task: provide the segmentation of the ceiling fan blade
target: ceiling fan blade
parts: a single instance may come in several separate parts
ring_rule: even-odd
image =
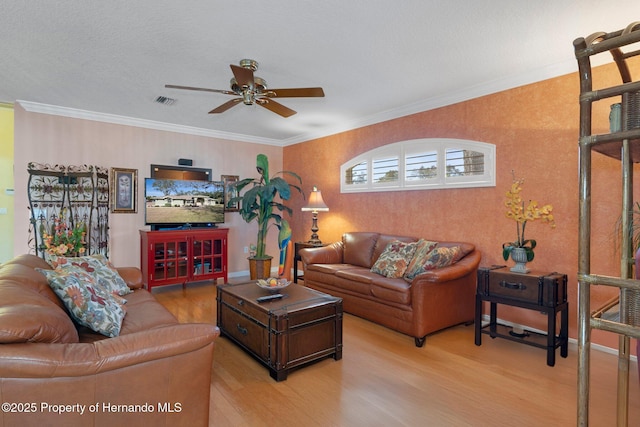
[[[295,114],[297,112],[281,104],[269,99],[262,98],[256,103],[261,106],[283,117],[289,117]]]
[[[242,67],[231,64],[230,66],[235,78],[237,83],[241,88],[244,86],[252,88],[254,87],[254,74],[252,70],[247,68]]]
[[[235,98],[217,107],[209,112],[209,114],[215,114],[224,112],[236,105],[238,105],[242,100],[242,98]]]
[[[195,87],[185,86],[175,85],[171,85],[167,84],[164,88],[178,89],[191,90],[198,91],[202,91],[227,94],[233,95],[237,95],[233,92],[228,90],[222,90],[205,88]]]
[[[264,95],[271,98],[276,97],[280,98],[287,97],[325,97],[322,87],[314,87],[312,88],[300,88],[278,89],[269,89]]]

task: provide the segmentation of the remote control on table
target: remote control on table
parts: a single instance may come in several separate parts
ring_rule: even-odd
[[[260,297],[259,297],[255,300],[260,303],[260,302],[264,302],[274,300],[283,298],[284,295],[279,293],[278,294],[268,295]]]

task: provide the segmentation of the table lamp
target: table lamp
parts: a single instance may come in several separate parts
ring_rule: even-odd
[[[319,211],[329,211],[328,207],[323,200],[321,193],[315,185],[309,197],[309,201],[307,205],[301,208],[302,211],[312,211],[312,220],[313,220],[311,229],[312,233],[311,238],[308,243],[320,245],[322,243],[319,238],[317,233],[319,229],[317,225],[317,217]]]

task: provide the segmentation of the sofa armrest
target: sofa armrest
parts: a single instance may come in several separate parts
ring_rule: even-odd
[[[44,378],[89,376],[134,366],[153,361],[195,351],[212,343],[220,333],[218,328],[211,324],[177,324],[88,343],[60,344],[36,343],[12,344],[0,348],[0,378]]]
[[[123,279],[130,289],[140,289],[144,288],[144,281],[143,277],[142,272],[139,268],[135,267],[118,267],[117,270],[119,274]]]
[[[442,268],[424,273],[415,277],[411,285],[411,300],[414,316],[411,335],[418,338],[423,337],[431,333],[460,323],[473,321],[475,313],[475,296],[477,284],[477,268],[480,262],[481,255],[479,251],[474,250],[455,264],[451,266]]]
[[[435,283],[451,281],[467,275],[476,271],[481,261],[481,254],[479,250],[474,250],[456,263],[450,266],[428,271],[415,277],[412,283],[412,287],[419,282],[431,282]]]
[[[299,254],[304,265],[315,264],[338,264],[343,263],[343,242],[336,242],[329,245],[320,247],[300,249]]]

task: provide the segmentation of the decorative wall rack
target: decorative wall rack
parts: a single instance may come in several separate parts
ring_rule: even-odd
[[[45,249],[43,234],[52,232],[58,220],[73,228],[81,224],[86,228],[86,254],[103,254],[108,257],[109,183],[108,168],[93,165],[71,166],[42,164],[31,162],[28,166],[29,177],[28,186],[28,195],[30,215],[28,246],[36,255],[44,257]]]

